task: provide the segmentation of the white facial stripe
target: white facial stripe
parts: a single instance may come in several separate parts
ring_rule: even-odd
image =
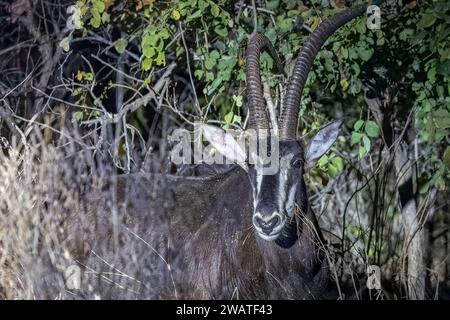
[[[278,195],[278,202],[279,200],[278,206],[280,209],[285,207],[287,193],[288,169],[290,161],[292,158],[292,154],[291,156],[290,154],[285,156],[280,159],[280,170],[279,174]]]
[[[261,188],[263,176],[263,172],[262,167],[256,167],[256,184],[254,192],[254,196],[253,200],[254,210],[256,210],[257,205],[257,201]]]
[[[256,172],[257,176],[256,175],[257,183],[257,190],[260,190],[263,178],[263,174],[262,169],[264,168],[260,167],[262,168],[258,168]]]
[[[278,192],[278,208],[287,210],[287,212],[291,217],[293,210],[293,208],[297,186],[296,184],[290,188],[288,193],[288,172],[289,164],[292,158],[292,154],[288,154],[280,159],[279,175]],[[263,168],[259,166],[256,166],[256,188],[254,191],[253,205],[255,210],[259,199],[259,195],[264,175]]]
[[[294,212],[293,210],[294,206],[295,197],[297,188],[297,183],[296,183],[290,188],[288,199],[286,205],[286,211],[289,217],[292,217]]]
[[[279,180],[278,187],[278,199],[279,203],[278,204],[278,208],[283,208],[285,203],[286,198],[287,188],[288,172],[286,168],[280,168]]]

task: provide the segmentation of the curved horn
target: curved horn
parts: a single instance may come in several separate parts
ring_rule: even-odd
[[[256,129],[269,129],[269,122],[266,110],[266,102],[263,93],[260,70],[260,56],[261,50],[265,49],[274,60],[275,63],[280,72],[284,73],[280,58],[276,52],[269,39],[261,34],[257,33],[252,35],[249,41],[246,53],[246,75],[247,87],[246,92],[250,124],[250,126]]]
[[[280,139],[289,140],[293,140],[297,138],[297,129],[298,117],[300,109],[300,105],[303,89],[314,60],[318,52],[327,39],[338,29],[345,24],[355,18],[363,14],[367,10],[367,5],[360,5],[342,11],[329,18],[320,24],[313,32],[302,47],[296,61],[291,79],[287,86],[284,104],[281,111],[280,122]]]

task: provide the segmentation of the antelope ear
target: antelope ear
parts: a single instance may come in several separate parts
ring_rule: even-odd
[[[244,149],[236,140],[231,134],[226,132],[220,128],[212,125],[203,124],[202,127],[203,134],[206,140],[210,142],[215,149],[229,160],[230,160],[245,168],[246,158],[246,154]]]
[[[328,151],[333,144],[336,140],[338,136],[340,127],[343,121],[336,121],[328,124],[325,127],[321,128],[309,144],[306,157],[306,168],[308,169],[314,166],[317,160]]]

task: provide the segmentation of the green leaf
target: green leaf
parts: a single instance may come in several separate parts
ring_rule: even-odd
[[[360,69],[359,65],[355,63],[356,64],[352,64],[351,68],[353,69],[355,74],[353,75],[358,76],[360,73]]]
[[[231,111],[229,112],[224,116],[224,120],[227,124],[231,124],[233,119],[234,113]]]
[[[92,0],[92,4],[94,9],[96,10],[100,13],[102,13],[105,9],[105,5],[103,1],[104,0]]]
[[[421,84],[417,82],[413,82],[411,88],[414,92],[416,92],[420,90],[421,90],[422,86]]]
[[[214,78],[214,73],[210,72],[206,72],[205,76],[205,80],[208,81],[212,81]]]
[[[371,137],[375,138],[379,136],[380,132],[377,124],[373,121],[370,121],[370,120],[366,122],[365,127],[365,131],[368,136]]]
[[[279,25],[280,29],[284,32],[289,31],[292,29],[293,24],[293,20],[292,18],[288,18],[280,21]]]
[[[427,183],[422,184],[419,188],[419,192],[420,194],[424,194],[428,192],[430,185],[430,181],[425,182]]]
[[[214,17],[218,17],[220,13],[220,7],[213,3],[211,3],[211,13],[213,16]]]
[[[440,85],[439,85],[436,87],[436,91],[439,98],[440,98],[444,96],[444,87]]]
[[[164,42],[160,37],[157,42],[155,47],[156,51],[161,52],[159,51],[163,51],[164,47]]]
[[[84,6],[84,9],[79,10],[78,6],[69,6],[67,9],[67,13],[71,14],[70,15],[67,21],[67,27],[70,29],[81,29],[83,28],[83,24],[82,15],[84,15],[87,8],[88,7]]]
[[[352,146],[360,142],[361,138],[362,138],[362,134],[361,134],[357,132],[352,132],[351,139],[351,144]]]
[[[422,100],[421,105],[422,103],[422,111],[425,112],[430,112],[432,108],[432,104],[430,99],[424,99],[426,100]]]
[[[424,100],[426,98],[426,94],[425,91],[420,91],[420,92],[417,98],[416,97],[416,101],[419,101],[417,102]]]
[[[160,38],[159,35],[151,33],[146,33],[143,37],[142,41],[142,45],[149,45],[155,47],[157,43]]]
[[[323,155],[318,161],[318,164],[320,168],[322,168],[326,166],[328,162],[328,157],[327,155]]]
[[[358,150],[358,154],[360,158],[363,158],[366,153],[366,151],[364,147],[362,146],[360,146]]]
[[[354,125],[354,130],[359,131],[363,125],[364,123],[364,121],[360,119],[361,120],[357,120]]]
[[[67,52],[70,50],[70,42],[71,40],[69,36],[68,37],[64,37],[61,41],[59,45],[59,46],[63,48],[64,51]]]
[[[337,171],[340,172],[342,171],[344,167],[344,163],[342,158],[338,156],[335,157],[331,159],[331,163],[336,167]]]
[[[346,79],[341,79],[340,82],[341,88],[342,86],[343,91],[346,91],[349,85],[348,80]]]
[[[205,93],[209,95],[216,91],[217,88],[222,84],[223,80],[223,79],[219,77],[215,79],[207,89]]]
[[[445,190],[445,186],[446,186],[445,182],[442,176],[439,176],[436,181],[435,184],[436,188],[440,191],[444,191]]]
[[[431,26],[435,23],[436,19],[437,18],[433,15],[429,13],[424,13],[422,16],[421,20],[418,22],[417,26],[420,28],[427,28]]]
[[[86,81],[90,82],[94,80],[94,75],[90,72],[82,72],[83,76],[83,77]]]
[[[145,71],[147,71],[151,69],[153,62],[154,61],[150,58],[145,58],[142,63],[142,69]]]
[[[383,46],[385,42],[385,38],[383,37],[379,37],[381,38],[377,38],[376,44],[378,45],[376,46]]]
[[[328,164],[328,173],[329,173],[331,177],[335,177],[339,172],[339,171],[334,165],[330,164],[329,166]]]
[[[168,30],[166,29],[168,28],[162,28],[158,33],[159,37],[163,39],[168,39],[170,36],[170,34]]]
[[[102,23],[106,24],[110,22],[110,13],[109,15],[106,11],[101,15],[101,19]]]
[[[237,107],[241,107],[243,104],[243,99],[242,95],[238,95],[238,96],[233,95],[233,98],[235,102]]]
[[[160,66],[165,65],[166,61],[165,59],[165,55],[164,52],[159,52],[157,58],[156,56],[156,60],[155,60],[157,65]]]
[[[450,59],[450,47],[446,47],[448,48],[438,48],[438,51],[441,58],[441,62],[442,61],[446,59]]]
[[[408,28],[406,28],[400,32],[399,35],[400,40],[404,41],[411,37],[414,33],[414,29]]]
[[[428,80],[432,81],[430,82],[435,82],[436,78],[436,68],[430,68],[432,69],[428,70],[427,75]]]
[[[280,3],[280,1],[278,0],[269,0],[271,1],[266,1],[266,8],[269,10],[274,10],[278,8]]]
[[[209,58],[205,60],[205,67],[207,70],[211,70],[214,66],[216,61],[212,59]]]
[[[177,10],[173,10],[171,14],[171,18],[175,20],[176,21],[178,21],[181,17],[181,15],[179,11]]]
[[[440,108],[432,114],[435,122],[438,127],[438,128],[445,129],[450,128],[450,112],[442,108]]]
[[[371,142],[369,138],[365,135],[363,135],[362,139],[364,147],[364,148],[366,151],[367,154],[370,151],[371,147]]]
[[[366,21],[367,20],[363,19],[362,18],[360,22],[356,24],[356,31],[360,34],[365,34],[366,32]]]
[[[144,85],[146,85],[146,86],[150,84],[152,80],[152,76],[150,75],[144,79]]]
[[[201,69],[198,69],[194,71],[194,75],[197,79],[201,79],[204,73]]]
[[[369,49],[362,47],[360,48],[359,48],[357,52],[358,52],[359,57],[364,61],[368,61],[372,56],[374,52],[374,50],[369,48]]]
[[[358,58],[358,54],[356,48],[351,47],[351,48],[348,49],[348,55],[349,59],[354,60],[356,60]]]
[[[348,59],[349,53],[347,48],[345,48],[341,47],[340,49],[341,55],[345,58],[343,59]]]
[[[145,45],[147,46],[143,46],[142,51],[143,55],[147,58],[153,58],[156,52],[154,47],[153,47],[149,45]]]
[[[81,122],[83,119],[83,111],[76,111],[78,112],[74,112],[72,116],[72,122]]]
[[[226,37],[228,35],[228,31],[226,27],[223,26],[219,26],[219,25],[215,27],[214,30],[217,34],[223,37]]]
[[[225,80],[225,81],[229,81],[231,77],[231,72],[233,69],[234,64],[235,66],[235,59],[222,59],[221,61],[220,59],[218,64],[219,70],[219,76]]]
[[[114,47],[119,54],[121,54],[125,51],[126,47],[128,44],[128,40],[126,39],[118,39],[118,40],[114,42]]]
[[[273,67],[273,62],[274,62],[272,58],[267,52],[263,52],[261,55],[261,64],[263,68],[267,70],[271,70]]]
[[[450,146],[447,146],[447,147],[444,152],[443,159],[443,163],[448,167],[446,168],[450,168]]]
[[[216,50],[212,50],[214,51],[211,51],[209,55],[211,59],[218,60],[220,57],[220,53]]]
[[[195,19],[201,16],[202,16],[202,10],[197,10],[197,11],[190,15],[186,18],[186,22],[190,22],[190,21]]]
[[[209,6],[209,2],[208,2],[204,0],[199,0],[198,3],[198,8],[202,10],[203,10]]]
[[[98,10],[94,9],[92,9],[91,12],[92,16],[90,20],[90,25],[95,28],[98,28],[101,24],[101,16]]]

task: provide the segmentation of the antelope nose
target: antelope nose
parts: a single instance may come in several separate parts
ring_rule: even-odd
[[[268,218],[258,216],[254,219],[257,224],[265,234],[270,235],[276,225],[279,223],[280,219],[278,215],[270,217],[266,217]]]

